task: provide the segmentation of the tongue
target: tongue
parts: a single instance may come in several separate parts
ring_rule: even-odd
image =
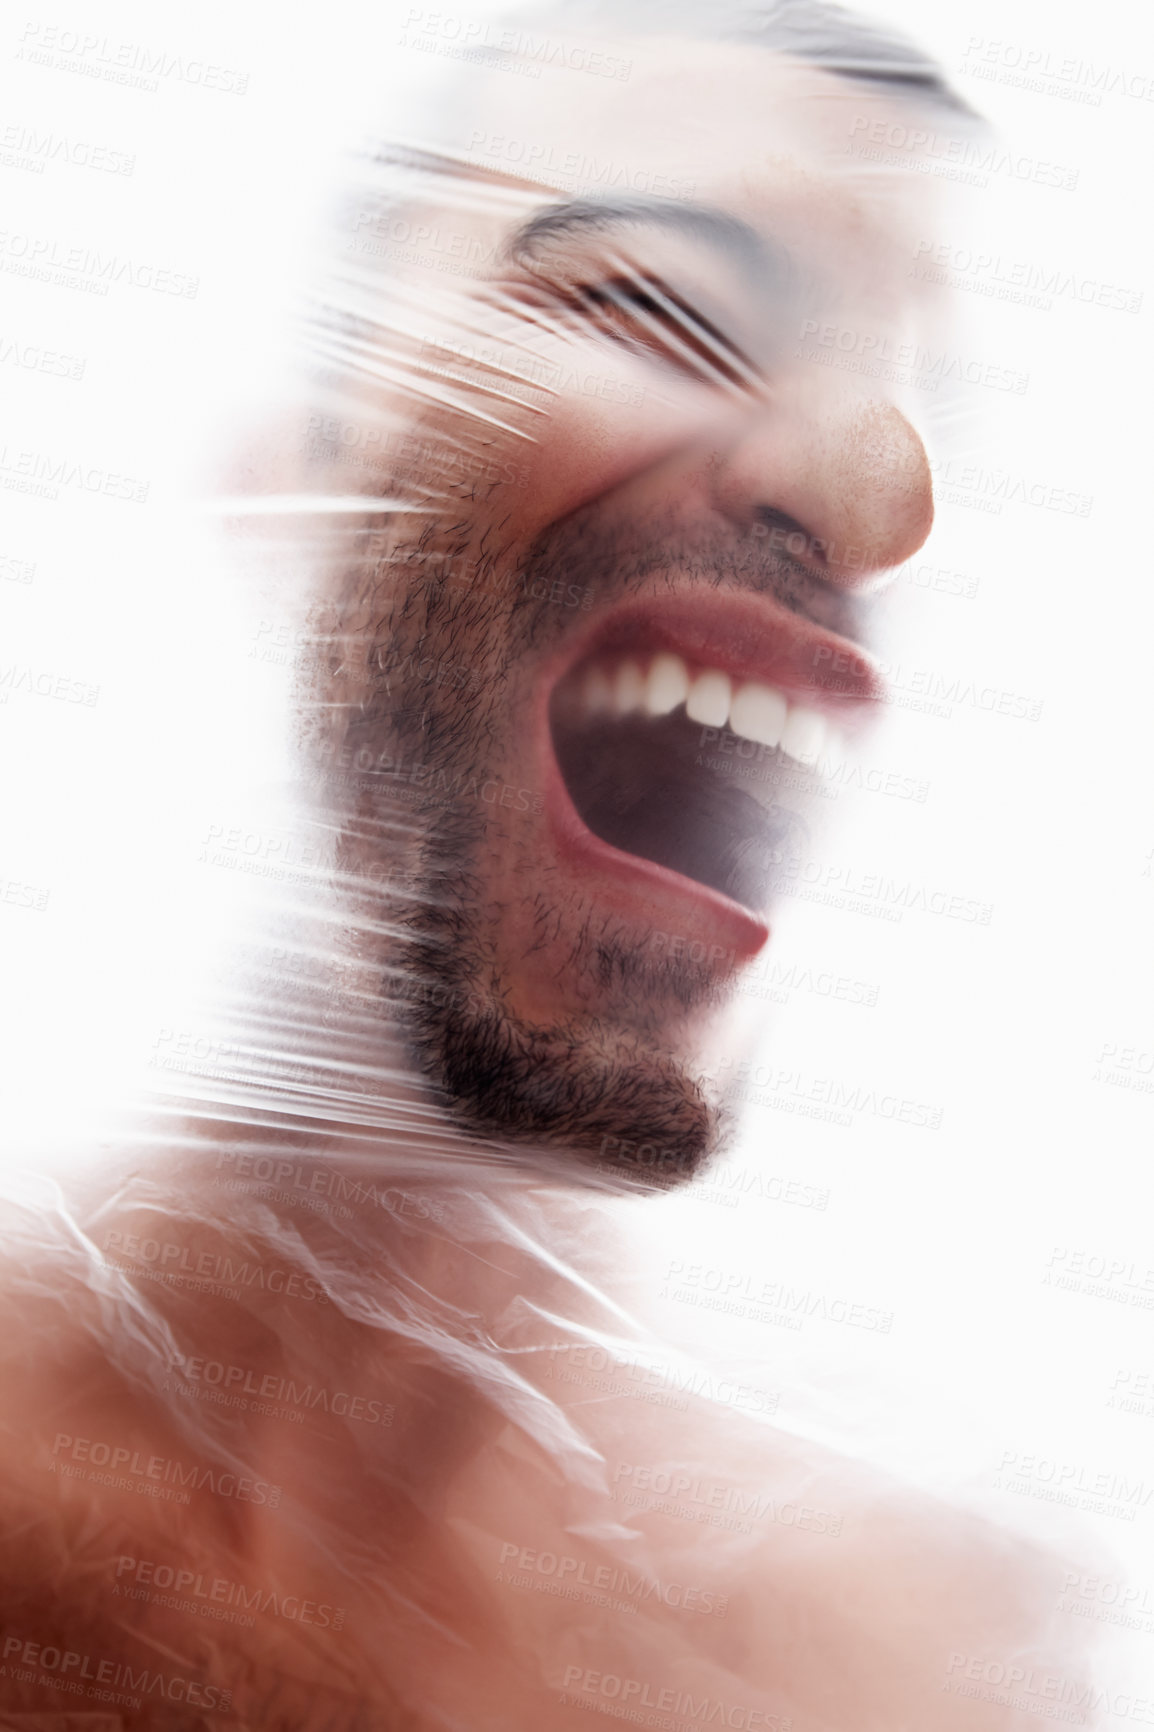
[[[713,768],[711,754],[701,746],[702,729],[680,713],[658,720],[641,716],[589,722],[578,728],[554,725],[554,743],[561,772],[578,813],[594,833],[617,848],[649,860],[721,892],[752,911],[765,910],[772,867],[799,824],[798,816],[773,802],[776,783],[784,772],[776,755],[770,754],[755,769],[760,800],[733,778],[739,762],[719,758]]]

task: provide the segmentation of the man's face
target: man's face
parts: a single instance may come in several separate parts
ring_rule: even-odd
[[[759,50],[652,39],[618,45],[633,69],[627,82],[547,68],[540,80],[488,74],[484,108],[436,118],[435,148],[463,160],[459,174],[425,177],[411,205],[374,223],[379,240],[426,233],[426,256],[405,259],[359,384],[362,404],[389,414],[388,461],[372,484],[407,507],[375,523],[346,580],[344,654],[328,696],[350,716],[343,750],[363,773],[345,859],[370,884],[380,884],[382,853],[398,861],[381,914],[384,989],[457,1123],[488,1140],[559,1148],[629,1170],[688,1176],[719,1143],[725,1103],[710,1075],[734,979],[767,940],[773,869],[809,835],[808,788],[861,728],[881,689],[864,652],[867,590],[925,540],[933,513],[925,454],[864,339],[907,341],[915,329],[908,271],[912,175],[873,172],[853,148],[878,120],[904,119],[891,99]]]

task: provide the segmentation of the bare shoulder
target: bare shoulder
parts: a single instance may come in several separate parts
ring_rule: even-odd
[[[349,1594],[335,1595],[322,1567],[285,1542],[285,1497],[267,1432],[241,1409],[198,1400],[203,1390],[184,1381],[190,1357],[213,1361],[221,1338],[243,1359],[265,1324],[241,1305],[214,1312],[167,1285],[141,1299],[141,1281],[124,1276],[86,1236],[44,1233],[0,1272],[0,1714],[27,1717],[28,1732],[48,1732],[56,1716],[109,1711],[109,1726],[151,1732],[196,1732],[223,1726],[274,1732],[369,1732],[389,1698],[384,1668],[364,1665],[359,1633],[345,1627]]]
[[[374,1732],[460,1723],[480,1732],[524,1725],[551,1732],[600,1724],[616,1702],[691,1721],[686,1703],[733,1715],[726,1724],[826,1732],[1019,1732],[1056,1701],[1091,1718],[1082,1628],[1056,1610],[1066,1560],[957,1505],[914,1490],[772,1423],[699,1401],[660,1406],[642,1379],[604,1385],[548,1376],[558,1354],[517,1354],[502,1404],[439,1361],[413,1369],[383,1349],[384,1331],[320,1303],[303,1284],[318,1268],[210,1218],[140,1208],[103,1213],[91,1234],[47,1238],[0,1277],[0,1514],[7,1556],[0,1588],[0,1706],[10,1714],[114,1708],[127,1727],[169,1732],[225,1724],[261,1732]],[[273,1289],[241,1271],[281,1272]]]
[[[846,1732],[1020,1732],[1056,1701],[1078,1709],[1081,1724],[1093,1724],[1093,1670],[1084,1628],[1058,1610],[1068,1559],[955,1502],[923,1492],[768,1422],[758,1424],[696,1402],[675,1413],[631,1398],[577,1402],[569,1479],[558,1472],[558,1454],[537,1448],[510,1426],[455,1484],[446,1508],[495,1604],[536,1653],[567,1656],[548,1682],[589,1715],[612,1712],[611,1699],[684,1717],[688,1700],[747,1714],[731,1724]]]

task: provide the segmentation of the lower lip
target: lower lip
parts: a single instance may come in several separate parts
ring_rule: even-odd
[[[557,764],[547,714],[540,715],[545,741],[543,776],[546,814],[559,857],[571,863],[583,889],[591,890],[625,918],[636,920],[639,916],[656,931],[660,920],[667,922],[673,936],[699,942],[722,958],[746,962],[766,944],[771,933],[767,923],[725,895],[639,856],[618,849],[594,834],[577,813]]]

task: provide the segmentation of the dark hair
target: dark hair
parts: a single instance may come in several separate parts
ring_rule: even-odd
[[[976,112],[949,86],[935,62],[907,36],[855,14],[831,0],[703,0],[555,0],[553,5],[526,13],[517,20],[531,31],[546,21],[557,26],[610,33],[677,34],[702,39],[745,43],[794,57],[836,76],[893,87],[901,93],[976,121]]]

